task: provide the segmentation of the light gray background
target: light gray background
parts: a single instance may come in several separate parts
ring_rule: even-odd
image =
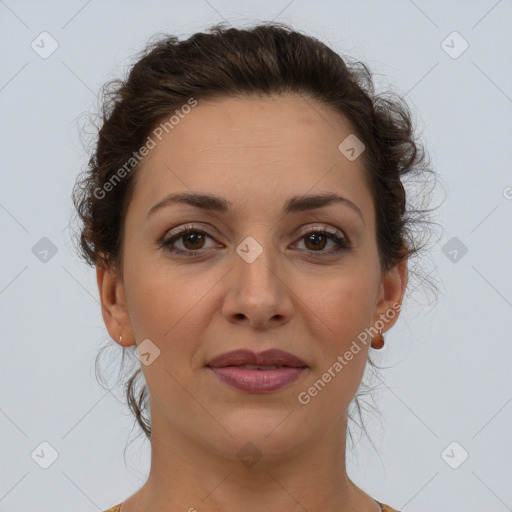
[[[441,283],[438,304],[420,306],[422,285],[386,339],[388,347],[374,358],[389,367],[375,396],[382,418],[365,417],[375,449],[366,438],[357,444],[357,454],[348,455],[350,477],[374,497],[404,511],[512,511],[512,455],[511,314],[512,122],[512,1],[345,1],[267,0],[235,2],[231,0],[155,1],[0,1],[1,74],[0,87],[2,163],[0,197],[1,254],[0,299],[2,333],[0,419],[1,438],[0,511],[100,511],[121,501],[140,488],[149,465],[149,444],[140,437],[126,450],[126,468],[122,453],[127,442],[136,437],[127,409],[94,381],[94,355],[108,338],[101,316],[94,271],[76,257],[67,226],[72,212],[71,188],[87,157],[78,138],[78,115],[97,109],[96,95],[106,80],[124,74],[134,55],[154,32],[165,31],[184,37],[225,19],[237,27],[275,18],[321,39],[335,50],[362,60],[403,95],[413,108],[436,171],[441,175],[446,199],[437,217],[444,229],[430,263]],[[42,31],[48,31],[60,47],[44,60],[30,46]],[[58,459],[44,470],[30,456],[45,440],[58,452]],[[455,30],[470,44],[459,58],[451,58],[441,43]],[[31,250],[42,237],[50,238],[58,252],[44,264]],[[469,249],[456,263],[443,254],[442,247],[455,236]],[[445,461],[459,462],[463,448],[470,457],[455,470]],[[112,341],[113,366],[121,353]],[[455,440],[455,449],[444,451]]]

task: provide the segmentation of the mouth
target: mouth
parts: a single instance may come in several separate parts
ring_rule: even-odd
[[[210,371],[224,383],[236,389],[251,393],[269,393],[286,387],[306,373],[308,367],[303,360],[292,354],[276,349],[272,349],[260,353],[256,353],[246,350],[240,350],[223,354],[211,360],[206,366]]]
[[[275,391],[283,388],[295,381],[306,372],[307,367],[288,367],[284,366],[262,367],[247,366],[234,366],[210,368],[213,373],[224,383],[236,389],[252,393],[266,393]]]

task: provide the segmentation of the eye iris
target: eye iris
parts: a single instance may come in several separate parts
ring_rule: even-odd
[[[323,249],[325,246],[326,241],[326,237],[324,235],[318,234],[311,234],[306,236],[305,241],[306,246],[308,246],[308,243],[312,241],[313,243],[313,249],[319,249],[317,248]],[[319,239],[323,239],[323,245],[321,241],[319,245]],[[309,246],[308,249],[310,248]]]
[[[189,249],[193,250],[198,249],[202,247],[202,243],[204,243],[204,235],[201,233],[196,232],[192,232],[185,235],[184,234],[183,241],[184,245]],[[188,245],[188,242],[192,242],[192,247]],[[200,247],[197,247],[196,244],[200,244]]]
[[[184,234],[180,237],[186,249],[188,249],[192,251],[200,249],[203,247],[205,239],[205,235],[198,231],[191,231]],[[327,241],[329,237],[322,233],[316,233],[316,232],[304,236],[305,244],[309,250],[316,250],[325,248]]]

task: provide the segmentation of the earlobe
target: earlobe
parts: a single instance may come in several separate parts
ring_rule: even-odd
[[[102,316],[106,327],[112,339],[122,346],[126,347],[134,344],[130,321],[125,299],[124,288],[122,280],[114,270],[97,264],[96,271],[98,288],[101,302]]]

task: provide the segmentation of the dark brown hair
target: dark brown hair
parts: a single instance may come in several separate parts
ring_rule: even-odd
[[[425,151],[415,135],[410,112],[405,102],[390,93],[375,94],[372,75],[365,65],[348,57],[343,58],[317,39],[300,33],[281,23],[267,23],[246,29],[227,28],[222,24],[211,27],[207,33],[197,33],[185,40],[166,34],[150,44],[139,54],[125,81],[116,78],[103,87],[102,124],[88,167],[77,180],[72,196],[81,222],[81,229],[77,240],[80,253],[90,265],[110,265],[122,271],[122,253],[123,222],[141,165],[129,159],[143,146],[155,126],[193,98],[199,101],[206,98],[293,93],[328,106],[348,120],[354,133],[366,145],[363,154],[367,180],[375,204],[377,242],[382,271],[387,271],[404,257],[411,257],[426,245],[418,227],[430,223],[426,215],[432,210],[411,207],[408,203],[403,181],[411,177],[414,183],[433,174],[426,164]],[[151,438],[151,424],[148,405],[149,394],[139,368],[126,382],[125,389],[129,407],[147,437]],[[113,187],[106,186],[127,162],[133,163]],[[360,407],[356,395],[355,400],[360,415]],[[123,349],[123,361],[128,349]]]

